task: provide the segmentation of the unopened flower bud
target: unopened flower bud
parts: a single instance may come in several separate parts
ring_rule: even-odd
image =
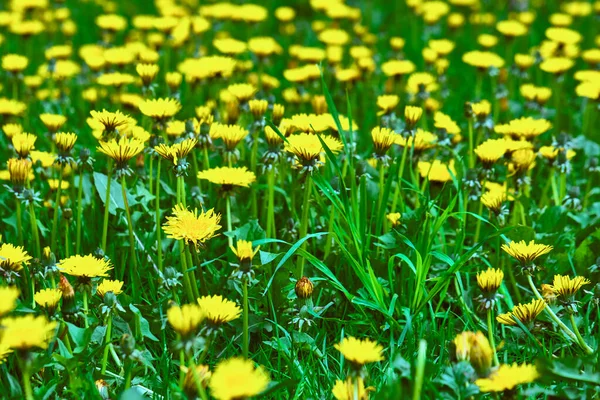
[[[295,292],[298,298],[303,299],[307,299],[311,297],[313,292],[314,285],[310,279],[306,277],[302,277],[301,279],[296,282],[295,288]]]
[[[120,343],[120,347],[123,352],[125,356],[129,356],[134,352],[135,348],[136,342],[134,337],[128,334],[124,334],[121,336]]]
[[[189,368],[186,373],[184,381],[183,390],[190,399],[198,398],[198,388],[196,384],[197,379],[203,387],[206,388],[208,384],[209,379],[211,375],[208,366],[204,365],[198,365],[193,368]]]

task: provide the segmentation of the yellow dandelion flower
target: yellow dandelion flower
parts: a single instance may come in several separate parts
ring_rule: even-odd
[[[493,293],[497,292],[501,285],[504,277],[503,271],[499,269],[489,268],[488,270],[482,271],[477,274],[477,281],[478,285],[482,292],[487,293]]]
[[[486,336],[481,332],[476,332],[465,331],[457,335],[452,342],[456,359],[460,361],[469,361],[479,376],[487,376],[492,365],[493,354],[493,350]]]
[[[398,135],[393,131],[389,128],[383,127],[374,127],[371,132],[371,135],[374,147],[375,153],[380,156],[385,155],[392,145],[396,142]]]
[[[483,100],[475,103],[471,103],[471,110],[478,120],[484,120],[490,115],[491,111],[491,104],[488,100]]]
[[[165,144],[160,144],[153,148],[159,155],[165,159],[171,161],[175,165],[177,165],[178,161],[186,158],[189,153],[194,149],[198,142],[197,139],[188,138],[178,143],[176,143],[170,146]]]
[[[527,244],[523,239],[519,242],[511,241],[508,245],[503,243],[502,250],[503,250],[522,264],[529,264],[539,257],[550,252],[553,248],[552,246],[536,243],[532,240]]]
[[[136,71],[142,80],[142,83],[146,86],[150,85],[158,73],[159,71],[159,66],[155,64],[137,64],[136,67]]]
[[[56,132],[66,123],[67,119],[64,115],[44,113],[39,116],[42,122],[50,132]]]
[[[481,70],[485,70],[492,67],[500,69],[504,66],[505,62],[500,56],[494,53],[485,51],[480,51],[476,50],[465,53],[462,58],[463,62],[464,62]]]
[[[198,213],[197,208],[192,211],[186,209],[183,205],[179,204],[174,207],[172,211],[173,215],[166,218],[167,222],[163,225],[163,229],[169,238],[177,240],[182,240],[189,244],[192,243],[196,246],[203,243],[217,235],[217,231],[222,227],[219,224],[221,218],[220,214],[216,214],[213,209],[203,212]]]
[[[11,348],[17,350],[29,350],[34,348],[47,349],[50,340],[54,335],[57,324],[55,321],[50,321],[44,316],[35,316],[30,314],[19,317],[7,317],[2,320],[3,332],[2,343]]]
[[[507,199],[506,193],[505,191],[495,190],[497,191],[492,190],[485,193],[481,196],[480,200],[482,204],[492,212],[497,215],[501,212],[503,204]]]
[[[244,240],[238,240],[235,247],[232,246],[230,247],[232,251],[237,257],[240,262],[250,262],[258,252],[260,248],[260,246],[253,250],[252,242]]]
[[[454,121],[447,115],[439,111],[434,114],[434,126],[439,129],[443,129],[450,134],[457,135],[461,132],[460,128],[455,121]]]
[[[9,124],[5,124],[2,126],[2,130],[7,137],[7,138],[11,139],[15,134],[21,133],[23,132],[23,128],[21,124],[15,123],[7,123]]]
[[[582,35],[578,32],[574,30],[566,28],[558,27],[548,27],[545,33],[547,38],[555,43],[559,43],[565,45],[574,45],[578,43],[583,39]]]
[[[452,176],[456,176],[456,172],[454,166],[454,160],[450,160],[449,164],[445,164],[440,161],[436,159],[432,162],[418,161],[418,169],[421,176],[425,178],[426,177],[432,182],[438,182],[442,183],[447,182],[452,180]]]
[[[28,265],[32,257],[28,255],[23,246],[15,246],[9,243],[3,243],[0,247],[0,268],[6,271],[12,271],[16,272],[20,271],[23,267],[23,265]]]
[[[591,283],[591,281],[586,278],[581,276],[577,276],[574,278],[567,276],[559,275],[555,275],[553,281],[551,288],[552,292],[563,299],[567,300],[573,297],[579,289],[583,286]]]
[[[346,380],[336,380],[336,381],[332,390],[332,394],[336,400],[368,400],[370,392],[374,391],[374,387],[365,387],[364,381],[362,377],[357,377],[358,382],[351,378],[347,378]]]
[[[228,151],[232,151],[250,132],[246,129],[245,129],[238,125],[228,125],[217,123],[212,123],[210,130],[210,136],[214,139],[222,139]]]
[[[398,95],[382,95],[377,97],[377,106],[382,110],[378,112],[378,115],[385,115],[391,113],[398,105],[400,100]]]
[[[544,309],[545,309],[546,305],[545,301],[541,299],[536,299],[531,302],[526,304],[519,304],[513,308],[511,312],[498,315],[496,319],[500,324],[515,326],[517,325],[516,318],[525,325],[531,324]]]
[[[69,275],[84,279],[99,277],[104,277],[108,276],[107,272],[113,268],[110,264],[110,262],[103,258],[97,258],[91,254],[84,256],[78,255],[71,256],[58,262],[58,270]]]
[[[92,110],[90,113],[93,121],[103,127],[105,132],[110,133],[125,127],[130,124],[130,120],[129,116],[124,114],[119,111],[114,112],[110,112],[106,110],[100,111],[102,112]]]
[[[74,146],[77,140],[78,136],[74,133],[69,133],[61,132],[54,135],[54,141],[59,151],[65,154],[70,152]]]
[[[200,397],[199,396],[197,383],[198,381],[205,390],[208,385],[208,383],[212,374],[211,373],[207,365],[196,365],[191,368],[188,368],[185,376],[183,386],[183,390],[188,397],[192,399]]]
[[[408,129],[412,129],[420,119],[423,113],[423,109],[421,107],[413,106],[406,106],[404,112],[404,116],[406,124]]]
[[[360,367],[366,364],[381,361],[385,358],[382,356],[383,347],[376,342],[369,339],[365,339],[361,340],[351,336],[343,338],[342,341],[334,346],[337,350],[341,352],[345,359],[347,360],[357,367]]]
[[[214,325],[221,325],[239,318],[241,311],[240,307],[237,306],[235,302],[226,299],[219,295],[215,295],[211,296],[204,296],[197,299],[199,305],[205,314],[207,321]]]
[[[548,58],[541,62],[539,66],[542,71],[550,73],[556,75],[562,74],[564,73],[573,67],[575,63],[572,59],[564,57],[552,57]]]
[[[144,115],[148,116],[157,120],[164,120],[172,117],[176,114],[181,110],[181,105],[179,101],[175,99],[171,98],[161,98],[157,99],[151,99],[145,100],[139,104],[139,109]]]
[[[501,392],[513,389],[519,385],[533,382],[539,377],[539,373],[534,365],[523,364],[519,365],[515,364],[511,365],[503,364],[487,378],[476,379],[475,383],[479,388],[481,392]]]
[[[505,139],[489,139],[477,146],[474,151],[483,164],[484,168],[489,169],[499,160],[504,157],[506,152]]]
[[[117,280],[111,280],[105,279],[97,286],[97,294],[103,298],[107,293],[112,292],[116,296],[122,293],[123,291],[122,289],[124,282]]]
[[[6,71],[14,74],[19,73],[26,69],[29,63],[28,58],[24,56],[16,54],[7,54],[2,57],[1,65],[2,69]]]
[[[235,357],[221,362],[217,365],[210,379],[209,386],[212,396],[219,400],[233,400],[253,397],[264,391],[267,387],[270,381],[268,374],[263,367],[259,366],[255,368],[253,361]]]
[[[203,309],[198,304],[186,304],[182,306],[174,306],[168,309],[167,314],[167,318],[169,323],[178,334],[185,338],[198,333],[200,325],[205,319],[206,315]]]
[[[507,20],[503,21],[499,21],[496,25],[496,29],[503,35],[508,38],[513,38],[522,36],[527,33],[527,26],[519,21],[513,20]]]
[[[386,219],[390,222],[393,227],[395,227],[401,224],[401,213],[397,212],[393,212],[395,213],[389,213],[386,215]]]
[[[415,64],[408,60],[391,60],[383,63],[381,69],[384,74],[389,77],[400,77],[412,73],[415,69]]]
[[[228,189],[232,186],[250,187],[248,186],[256,181],[256,175],[245,167],[218,167],[207,170],[201,171],[197,174],[199,179],[205,179],[215,184],[223,185]]]
[[[117,169],[125,168],[129,160],[144,150],[144,143],[134,138],[124,138],[124,137],[119,140],[113,139],[107,142],[103,141],[99,143],[98,151],[106,155],[112,159],[117,163]]]
[[[14,135],[11,139],[12,144],[15,151],[21,158],[27,158],[31,150],[35,149],[35,143],[37,139],[36,135],[28,133],[19,133]]]
[[[8,178],[15,187],[20,187],[25,186],[26,183],[33,180],[32,162],[28,159],[24,159],[10,158],[7,163],[8,174],[9,174]]]
[[[16,287],[8,286],[0,287],[0,317],[2,317],[15,309],[17,304],[16,304],[19,294],[19,289]]]
[[[303,164],[313,163],[319,160],[321,156],[325,151],[318,136],[314,134],[304,133],[300,133],[288,137],[284,147],[285,150],[293,154],[300,159]],[[328,148],[335,154],[342,150],[343,144],[338,140],[330,136],[323,135],[321,138]]]
[[[240,103],[246,103],[255,95],[258,90],[255,86],[250,84],[244,83],[238,84],[232,84],[227,87],[227,91],[233,95]]]
[[[45,308],[51,315],[57,307],[59,302],[62,297],[62,291],[59,289],[43,289],[34,294],[34,298],[35,302],[41,307]]]
[[[414,151],[418,153],[423,151],[427,149],[435,147],[437,142],[438,137],[434,134],[423,130],[418,128],[414,134],[407,137],[405,137],[402,135],[395,135],[395,143],[403,147],[414,148]]]

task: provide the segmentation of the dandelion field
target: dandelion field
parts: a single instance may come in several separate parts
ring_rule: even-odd
[[[222,3],[202,0],[109,1],[7,0],[0,3],[0,335],[0,397],[14,399],[411,399],[592,399],[600,397],[600,190],[600,117],[600,1],[519,0],[496,2],[485,0],[310,0]]]

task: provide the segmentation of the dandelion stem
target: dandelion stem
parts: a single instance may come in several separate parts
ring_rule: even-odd
[[[305,183],[303,201],[301,212],[302,212],[299,239],[301,239],[305,237],[308,231],[309,204],[310,197],[312,186],[312,180],[311,176],[307,174]],[[297,264],[296,278],[299,279],[304,275],[304,269],[305,257],[299,257]],[[301,249],[306,249],[306,240],[302,244]]]
[[[110,164],[109,167],[106,184],[107,185],[106,190],[105,200],[104,207],[105,205],[103,225],[102,242],[102,246],[101,247],[104,252],[106,252],[106,247],[108,228],[109,207],[110,205],[110,193],[112,173],[112,167]]]
[[[421,399],[421,392],[423,383],[424,373],[426,361],[427,342],[422,338],[419,343],[419,347],[418,351],[416,368],[415,375],[415,381],[413,394],[412,399],[417,400]]]
[[[30,222],[32,231],[33,233],[35,246],[36,256],[39,259],[41,259],[41,249],[40,240],[37,222],[34,205],[32,201],[29,205]]]
[[[189,359],[190,369],[192,373],[194,381],[195,384],[199,395],[202,400],[208,400],[208,397],[200,379],[197,372],[195,362],[194,364],[193,356],[190,356]]]
[[[20,362],[21,364],[23,384],[23,388],[25,393],[25,398],[28,400],[33,400],[34,398],[32,389],[31,384],[31,377],[29,365],[29,360],[25,360]]]
[[[22,224],[22,220],[21,205],[19,197],[15,197],[16,204],[15,205],[16,211],[17,227],[17,231],[18,235],[19,245],[24,245],[23,232]]]
[[[469,167],[470,169],[474,168],[475,164],[474,144],[474,140],[473,123],[472,119],[469,119],[468,124],[469,146]]]
[[[249,345],[249,314],[248,291],[248,278],[242,278],[243,298],[243,357],[248,359]]]
[[[76,234],[76,245],[75,254],[79,254],[81,249],[81,238],[82,216],[83,207],[82,204],[83,180],[83,167],[79,167],[81,168],[79,176],[78,188],[77,201],[77,211]]]
[[[233,247],[233,239],[231,235],[232,233],[231,211],[231,206],[230,201],[231,203],[230,197],[228,194],[226,197],[226,210],[227,226],[227,230],[229,234],[228,237],[228,243],[229,247]]]
[[[102,365],[101,370],[101,374],[104,375],[106,371],[106,368],[107,364],[110,345],[111,341],[112,327],[112,315],[109,314],[108,317],[106,329],[105,340],[105,347],[103,351]]]
[[[383,203],[383,199],[385,186],[385,167],[383,162],[380,162],[379,173],[379,188],[378,205],[377,209],[379,214],[381,214],[381,209],[386,207]],[[380,234],[380,232],[376,232],[376,234]]]
[[[186,257],[186,261],[188,268],[188,278],[191,284],[194,298],[198,298],[200,294],[198,288],[197,282],[195,278],[195,275],[192,269],[195,266],[191,254],[191,247],[190,249],[191,244],[189,244],[185,247]],[[205,285],[204,283],[203,288],[204,294],[208,294],[206,291]],[[202,278],[202,284],[204,281]]]
[[[150,157],[150,159],[148,176],[149,180],[149,190],[150,194],[153,194],[153,164],[154,158],[151,154]],[[160,159],[159,162],[160,164]]]
[[[273,165],[268,174],[268,198],[266,236],[268,238],[276,238],[276,231],[274,213],[274,197],[275,175],[275,168]]]
[[[400,200],[401,210],[404,211],[404,203],[401,191],[402,191],[402,180],[404,172],[404,169],[408,152],[408,146],[404,146],[400,165],[397,182],[392,203],[391,213],[395,213],[398,200]]]
[[[127,197],[127,190],[125,176],[123,176],[121,180],[122,195],[128,224],[129,238],[129,243],[131,260],[133,268],[133,273],[137,275],[137,259],[135,247],[135,242],[133,230],[133,226],[130,212]]]
[[[158,263],[159,271],[163,272],[162,248],[161,233],[161,229],[160,220],[161,222],[160,213],[160,182],[161,166],[161,162],[158,158],[157,171],[156,183],[155,200],[155,213],[156,229],[157,251],[157,259]]]
[[[186,259],[185,248],[185,244],[183,240],[180,240],[179,243],[180,250],[181,272],[183,276],[183,283],[187,298],[190,303],[194,302],[195,298],[192,290],[190,281],[187,269],[188,269]]]
[[[124,388],[128,390],[131,386],[133,364],[131,360],[126,360],[125,363],[125,374],[124,381],[125,379],[125,384]]]
[[[87,289],[84,289],[83,292],[83,307],[84,319],[85,327],[87,328],[89,327],[88,316],[88,293]]]
[[[590,348],[585,342],[585,341],[581,335],[576,323],[574,316],[571,312],[569,317],[571,324],[573,328],[573,330],[577,338],[578,343],[587,354],[593,354],[593,349]]]
[[[492,325],[493,318],[492,313],[493,315],[493,309],[489,308],[487,312],[488,337],[493,353],[494,366],[499,366],[499,362],[497,354],[493,330],[493,323]]]
[[[56,251],[58,247],[56,242],[56,238],[58,226],[58,213],[61,195],[62,189],[63,166],[61,163],[59,170],[58,184],[55,203],[54,206],[53,221],[50,246]]]

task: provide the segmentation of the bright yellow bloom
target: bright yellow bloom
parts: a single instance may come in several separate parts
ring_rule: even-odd
[[[391,113],[398,105],[400,100],[398,95],[382,95],[377,97],[377,106],[382,110],[377,115],[383,115]]]
[[[340,343],[335,345],[334,347],[341,352],[345,359],[358,367],[362,366],[366,364],[381,361],[385,358],[382,356],[383,347],[376,342],[368,339],[361,340],[351,336],[342,339]]]
[[[474,152],[481,161],[484,167],[488,169],[492,167],[494,163],[503,158],[507,150],[506,148],[505,139],[488,139],[475,148]]]
[[[71,151],[75,144],[77,140],[78,136],[74,133],[69,133],[61,132],[54,135],[54,141],[58,149],[63,153],[67,153]]]
[[[62,291],[59,289],[43,289],[34,294],[34,298],[35,302],[40,306],[48,310],[51,315],[58,305],[59,302],[62,297]]]
[[[240,317],[241,311],[240,307],[237,306],[235,302],[226,299],[219,295],[215,295],[211,296],[204,296],[197,299],[199,305],[205,314],[208,321],[215,325],[220,325],[234,320]]]
[[[248,101],[255,95],[258,90],[255,86],[250,84],[244,83],[234,84],[228,86],[227,89],[240,103],[244,103]]]
[[[212,375],[207,365],[196,365],[192,368],[188,368],[185,376],[183,386],[183,390],[189,399],[199,398],[197,383],[198,381],[205,390]]]
[[[178,161],[186,158],[189,153],[193,150],[197,143],[196,139],[188,138],[178,143],[176,143],[170,146],[165,144],[160,144],[153,149],[162,157],[166,159],[171,161],[175,165],[177,165]]]
[[[16,302],[18,298],[19,294],[19,290],[17,287],[9,286],[2,286],[0,289],[0,317],[1,317],[9,313],[16,308]]]
[[[234,186],[249,187],[249,185],[256,181],[256,175],[245,167],[216,167],[208,170],[200,171],[197,175],[199,179],[206,179],[212,183],[222,185],[227,187]]]
[[[335,384],[332,390],[332,394],[336,400],[369,400],[369,393],[375,389],[371,387],[365,388],[364,379],[357,376],[358,382],[357,382],[351,378],[347,378],[346,380],[336,380]],[[358,386],[358,396],[356,396],[356,386]]]
[[[504,191],[488,191],[481,196],[480,200],[483,205],[495,214],[499,214],[502,208],[503,204],[507,199],[506,192]]]
[[[2,130],[7,137],[7,138],[11,139],[15,134],[21,133],[23,132],[23,128],[21,124],[15,123],[7,123],[9,124],[5,124],[2,126]]]
[[[155,64],[137,64],[136,67],[136,71],[142,80],[143,84],[147,87],[154,79],[159,71],[159,66]]]
[[[418,168],[419,172],[422,177],[428,177],[429,180],[433,182],[439,182],[443,183],[452,180],[452,176],[456,176],[456,172],[454,166],[454,160],[450,160],[449,164],[444,164],[440,161],[436,159],[432,163],[430,162],[418,161]]]
[[[386,215],[386,219],[391,223],[391,225],[395,227],[396,226],[400,225],[401,215],[401,213],[397,212],[393,213],[389,213]]]
[[[219,224],[221,218],[221,214],[216,214],[213,209],[203,212],[199,214],[197,209],[191,211],[180,204],[174,207],[172,211],[173,215],[166,218],[167,222],[163,225],[163,229],[169,238],[185,241],[187,244],[192,243],[197,246],[212,238],[217,235],[217,231],[222,227]]]
[[[508,244],[502,244],[502,249],[511,256],[516,259],[523,264],[527,264],[531,263],[536,259],[541,256],[550,252],[553,248],[552,246],[536,243],[532,240],[528,244],[523,240],[519,242],[512,241]]]
[[[395,143],[403,147],[407,147],[410,149],[414,147],[414,152],[420,152],[425,150],[431,148],[435,147],[438,137],[434,134],[423,130],[418,128],[415,133],[407,138],[402,135],[395,135]]]
[[[536,299],[527,304],[519,304],[513,308],[511,312],[498,315],[496,319],[500,324],[515,326],[517,325],[515,319],[517,319],[521,322],[526,325],[534,321],[541,312],[545,309],[546,305],[545,301],[540,299]]]
[[[274,38],[270,37],[257,37],[251,38],[248,42],[248,49],[255,54],[260,57],[266,57],[275,54],[281,54],[283,50],[281,46]]]
[[[231,246],[230,248],[240,261],[240,262],[244,262],[244,261],[248,262],[252,260],[254,256],[259,252],[260,246],[253,250],[252,242],[244,240],[237,240],[236,247]]]
[[[390,148],[395,142],[398,136],[396,133],[389,128],[375,127],[371,130],[371,135],[374,147],[375,153],[379,155],[385,155]]]
[[[113,268],[110,264],[110,262],[103,258],[97,258],[91,254],[83,256],[79,255],[75,255],[62,260],[58,264],[58,268],[60,271],[69,275],[85,279],[97,277],[104,277],[108,276],[107,272]]]
[[[545,33],[547,38],[554,42],[563,44],[564,45],[573,45],[578,43],[583,39],[582,35],[578,32],[567,28],[555,27],[548,27]]]
[[[300,133],[288,137],[284,147],[285,150],[297,156],[302,162],[307,163],[313,162],[319,159],[321,155],[325,151],[317,135],[316,134]],[[324,135],[320,137],[330,150],[335,154],[342,150],[343,144],[338,140],[330,136]]]
[[[491,104],[488,100],[484,100],[475,103],[471,103],[471,109],[474,115],[480,120],[484,120],[488,117],[491,112]]]
[[[503,364],[488,377],[476,380],[475,382],[477,386],[479,386],[481,392],[502,392],[506,390],[510,390],[521,384],[530,383],[536,380],[539,376],[537,369],[534,365],[523,364],[519,365],[515,364],[511,365]]]
[[[27,68],[29,61],[27,57],[21,55],[15,54],[7,54],[2,57],[1,66],[2,64],[2,69],[13,74],[21,72]]]
[[[12,144],[16,153],[22,158],[27,158],[31,150],[35,149],[35,143],[37,139],[36,135],[28,133],[19,133],[14,135],[11,139]]]
[[[16,272],[20,271],[23,267],[23,265],[28,265],[32,257],[25,251],[23,246],[15,246],[9,243],[3,243],[0,247],[0,268],[4,270],[8,270]]]
[[[483,70],[493,67],[498,69],[503,67],[505,62],[501,57],[494,53],[490,52],[482,51],[478,51],[476,50],[465,53],[462,58],[463,62],[464,62],[477,68]]]
[[[586,278],[581,276],[577,276],[574,278],[570,278],[569,276],[555,275],[551,287],[552,292],[558,296],[566,300],[570,298],[584,285],[590,284],[592,282]]]
[[[31,181],[34,179],[32,168],[32,162],[27,159],[22,159],[12,158],[8,160],[7,165],[9,176],[8,178],[15,187],[21,187],[25,185],[28,180]]]
[[[174,306],[168,309],[167,314],[167,318],[169,323],[178,334],[185,338],[198,333],[200,325],[206,317],[204,310],[198,304],[186,304],[182,306]]]
[[[104,127],[104,132],[111,133],[117,130],[125,127],[130,124],[129,116],[124,114],[119,111],[114,112],[110,112],[106,110],[100,111],[102,112],[94,111],[90,112],[93,121],[97,123]]]
[[[405,120],[408,128],[413,128],[420,119],[423,113],[423,109],[420,107],[414,106],[410,106],[410,105],[405,107],[404,114]]]
[[[48,321],[45,316],[35,316],[30,314],[25,316],[15,317],[7,317],[2,320],[3,332],[2,343],[16,350],[29,350],[35,348],[47,349],[49,340],[54,336],[54,332],[57,325],[56,321]]]
[[[453,341],[456,359],[460,361],[469,361],[479,376],[487,376],[488,373],[492,365],[493,351],[487,338],[481,331],[476,332],[478,333],[466,331],[457,335]]]
[[[50,132],[56,132],[66,123],[67,119],[65,116],[58,114],[53,114],[45,113],[40,115],[42,122]]]
[[[263,367],[259,366],[255,368],[253,361],[235,357],[221,362],[216,366],[209,383],[212,396],[219,400],[236,400],[254,397],[266,389],[270,381],[268,374]]]
[[[111,280],[105,279],[97,286],[97,294],[103,297],[109,292],[112,292],[115,296],[122,293],[122,287],[124,282],[117,280]]]
[[[214,139],[222,139],[228,151],[232,151],[250,132],[246,129],[245,129],[238,125],[228,125],[217,123],[212,123],[210,130],[210,136]]]
[[[477,274],[477,282],[480,289],[485,293],[493,293],[497,292],[501,285],[504,277],[504,272],[500,269],[489,268],[488,270],[482,271]]]
[[[504,20],[506,21],[501,21],[496,24],[496,28],[500,33],[506,37],[511,38],[523,36],[527,33],[527,26],[520,22],[515,20]]]
[[[122,138],[118,141],[115,138],[107,142],[101,141],[96,149],[102,153],[113,159],[117,164],[117,168],[123,168],[129,160],[144,150],[144,143],[136,139]]]
[[[12,349],[7,345],[4,342],[0,341],[0,365],[2,365],[6,360],[12,351]]]
[[[460,134],[461,131],[459,126],[447,115],[441,112],[437,111],[434,115],[434,126],[439,129],[444,129],[447,133],[455,135]]]
[[[573,67],[575,63],[572,59],[564,57],[551,57],[541,62],[539,67],[543,71],[557,75],[564,73]]]
[[[161,98],[157,99],[152,99],[146,100],[139,105],[139,108],[142,113],[143,114],[158,120],[162,120],[173,117],[176,114],[181,110],[181,105],[179,101],[175,99],[171,98]]]
[[[412,73],[415,69],[415,64],[408,60],[391,60],[383,63],[381,69],[384,74],[389,77],[398,77]]]

